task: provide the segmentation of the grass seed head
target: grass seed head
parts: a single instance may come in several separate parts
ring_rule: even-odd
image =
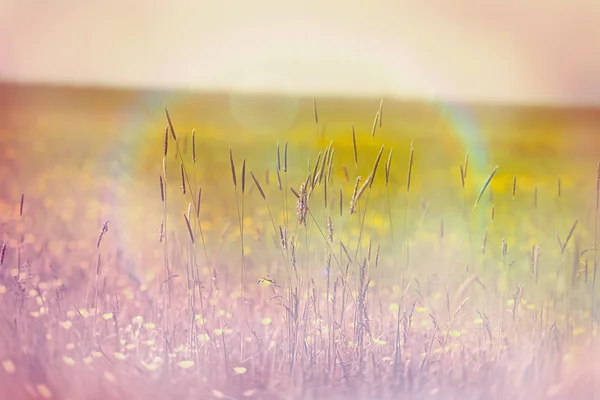
[[[7,250],[7,244],[5,243],[4,242],[0,249],[0,266],[1,268],[4,262]]]
[[[266,197],[264,191],[261,186],[255,175],[254,175],[252,171],[250,171],[251,177],[252,177],[255,184],[260,193],[263,200],[266,200]]]
[[[173,138],[176,143],[177,141],[177,139],[174,127],[173,126],[168,110],[165,106],[165,113],[168,123],[169,128]]]
[[[352,136],[353,148],[353,152],[355,165],[358,169],[358,153],[356,139],[354,124],[352,124]]]
[[[195,129],[193,129],[191,134],[192,142],[192,157],[193,163],[196,163],[197,158],[196,155],[196,146],[195,133]]]
[[[232,150],[233,149],[229,148],[229,155],[231,172],[234,188],[237,188],[237,182],[235,166],[233,158]]]
[[[163,152],[164,157],[166,157],[168,153],[169,135],[169,126],[165,127],[164,137]]]

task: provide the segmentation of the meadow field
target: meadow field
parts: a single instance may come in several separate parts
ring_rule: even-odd
[[[600,352],[596,344],[600,314],[596,280],[600,184],[600,109],[448,103],[435,100],[404,102],[387,99],[338,99],[28,86],[2,84],[0,94],[0,391],[6,399],[480,399],[593,399],[600,388]]]

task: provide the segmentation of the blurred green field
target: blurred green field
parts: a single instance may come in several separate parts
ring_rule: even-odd
[[[559,391],[548,378],[565,355],[590,344],[597,329],[599,302],[592,308],[598,158],[600,154],[600,110],[394,101],[375,99],[312,99],[270,96],[145,92],[0,85],[0,242],[8,245],[1,273],[4,317],[12,320],[4,294],[28,264],[32,288],[49,291],[57,278],[66,285],[63,307],[75,304],[89,314],[109,315],[120,295],[129,320],[140,313],[184,342],[189,335],[204,335],[193,318],[209,319],[208,314],[192,313],[192,328],[183,328],[196,301],[195,280],[210,289],[205,300],[213,310],[210,324],[223,332],[231,328],[231,341],[245,343],[244,331],[273,327],[269,339],[290,345],[289,315],[294,289],[305,310],[314,305],[313,322],[304,322],[302,370],[301,389],[311,382],[326,392],[349,375],[329,368],[332,342],[347,352],[350,375],[358,377],[371,362],[374,380],[357,379],[375,386],[379,378],[393,386],[396,370],[392,364],[401,341],[414,360],[436,354],[441,365],[479,370],[475,365],[485,358],[502,371],[489,393],[480,388],[493,382],[493,375],[475,376],[472,383],[484,398],[519,397],[501,386],[518,375],[520,383],[543,382],[521,396]],[[326,199],[324,184],[316,184],[311,196],[306,226],[297,222],[297,201],[289,186],[297,191],[330,147],[334,152]],[[237,365],[269,375],[253,378],[266,390],[272,382],[287,382],[274,372],[290,363],[291,353],[272,347],[273,366],[267,369],[260,350],[245,350],[242,344]],[[421,361],[423,387],[432,397],[461,380],[455,376],[439,378],[436,367]],[[97,253],[105,259],[103,291],[89,311],[82,305],[87,280],[93,281]],[[356,176],[366,179],[382,146],[383,152],[373,184],[358,201],[356,214],[348,214]],[[348,321],[329,318],[334,281],[348,288]],[[416,337],[399,340],[400,318],[411,306],[418,322]],[[213,334],[214,352],[198,345],[172,358],[181,363],[204,354],[211,360],[221,350]],[[167,107],[179,140],[171,141],[163,167]],[[73,350],[83,360],[104,332],[94,324],[93,340]],[[277,148],[282,159],[287,142],[287,173],[281,172],[282,189],[277,187]],[[360,322],[360,289],[367,283],[369,316]],[[534,375],[524,375],[521,362],[535,368],[546,346],[553,349]],[[239,221],[243,221],[244,288],[240,294],[241,244]],[[187,209],[196,205],[198,186],[203,188],[198,222]],[[111,221],[99,251],[95,245],[104,220]],[[231,148],[239,186],[234,191],[229,158]],[[475,207],[478,194],[495,166],[498,170]],[[57,321],[76,318],[63,309],[58,299]],[[263,277],[280,283],[268,289],[254,284]],[[2,350],[19,359],[8,339],[2,338]],[[246,160],[245,194],[240,194],[242,159]],[[181,161],[189,178],[185,195],[181,188]],[[407,191],[409,157],[414,142],[409,197]],[[166,178],[166,203],[161,202],[160,177]],[[232,382],[213,377],[220,393]],[[158,239],[166,218],[168,245]],[[196,161],[192,160],[191,132],[195,129]],[[233,313],[226,330],[217,319]],[[165,257],[169,258],[172,277],[165,279]],[[238,396],[256,388],[242,382]],[[249,172],[255,175],[267,199],[263,199]],[[372,360],[364,361],[365,336]],[[286,247],[282,249],[280,232],[287,230]],[[165,284],[174,286],[166,304]],[[356,134],[357,164],[352,139],[352,126]],[[246,293],[246,304],[230,304]],[[284,306],[278,308],[273,300],[280,295]],[[324,378],[310,377],[309,366]],[[188,233],[184,214],[193,219]],[[438,326],[442,340],[433,345]],[[359,326],[370,325],[368,336]],[[81,343],[89,332],[79,332]]]
[[[162,146],[165,122],[164,107],[168,106],[181,140],[183,154],[191,159],[190,132],[196,130],[198,160],[194,170],[195,182],[206,189],[202,200],[207,229],[222,227],[236,217],[227,150],[231,147],[239,162],[246,157],[249,167],[263,182],[268,172],[271,187],[275,184],[276,143],[289,142],[289,184],[297,188],[307,173],[307,163],[331,142],[335,148],[334,189],[342,187],[348,200],[357,175],[367,176],[380,146],[395,150],[389,188],[391,208],[403,209],[409,146],[414,139],[415,149],[411,210],[423,234],[437,235],[443,217],[447,235],[461,234],[465,224],[459,166],[469,152],[470,162],[467,183],[467,198],[469,206],[494,165],[500,167],[472,223],[473,235],[479,242],[488,227],[492,244],[500,238],[526,232],[527,237],[510,240],[530,247],[534,243],[555,244],[555,232],[565,233],[577,218],[581,231],[590,232],[594,201],[595,167],[600,149],[600,112],[596,110],[526,107],[454,105],[385,101],[381,127],[371,139],[373,122],[380,100],[317,99],[319,125],[315,125],[312,99],[191,94],[9,86],[2,87],[2,171],[4,208],[14,213],[14,202],[26,192],[31,217],[44,215],[35,222],[56,231],[55,221],[71,235],[95,235],[99,220],[110,219],[120,229],[122,244],[141,246],[155,238],[161,217],[157,177],[162,173]],[[354,124],[359,152],[358,168],[354,165],[351,132]],[[168,161],[170,176],[177,181],[179,162],[174,154]],[[373,197],[387,195],[382,180],[376,181]],[[512,200],[512,180],[516,174],[518,182],[516,197]],[[178,205],[176,213],[188,206],[183,195]],[[490,215],[493,204],[497,211],[493,226]],[[421,218],[423,204],[427,204],[426,218]],[[558,197],[558,179],[562,185],[562,197]],[[537,187],[538,205],[534,208],[534,193]],[[81,222],[82,216],[87,223],[68,224],[75,219]]]

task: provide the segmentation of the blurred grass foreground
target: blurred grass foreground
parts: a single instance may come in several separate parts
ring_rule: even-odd
[[[600,372],[594,343],[600,318],[596,286],[600,140],[600,110],[589,108],[521,107],[364,99],[313,99],[267,96],[122,91],[5,85],[0,86],[0,311],[0,385],[7,398],[111,399],[222,398],[327,398],[502,399],[593,398]]]

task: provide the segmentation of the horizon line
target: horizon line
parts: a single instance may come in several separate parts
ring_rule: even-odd
[[[518,100],[480,99],[463,99],[439,96],[420,96],[367,93],[362,93],[350,91],[334,93],[330,91],[312,92],[266,89],[218,88],[220,87],[204,88],[192,86],[166,85],[145,86],[114,83],[110,84],[87,82],[74,82],[31,80],[7,80],[0,76],[0,87],[10,86],[24,88],[44,88],[58,90],[65,90],[121,92],[155,92],[167,94],[172,93],[186,93],[192,95],[235,95],[259,97],[296,97],[306,99],[372,100],[385,100],[404,103],[431,103],[462,106],[533,108],[573,108],[600,109],[600,99],[596,102],[583,100],[579,101],[534,100],[528,101]]]

